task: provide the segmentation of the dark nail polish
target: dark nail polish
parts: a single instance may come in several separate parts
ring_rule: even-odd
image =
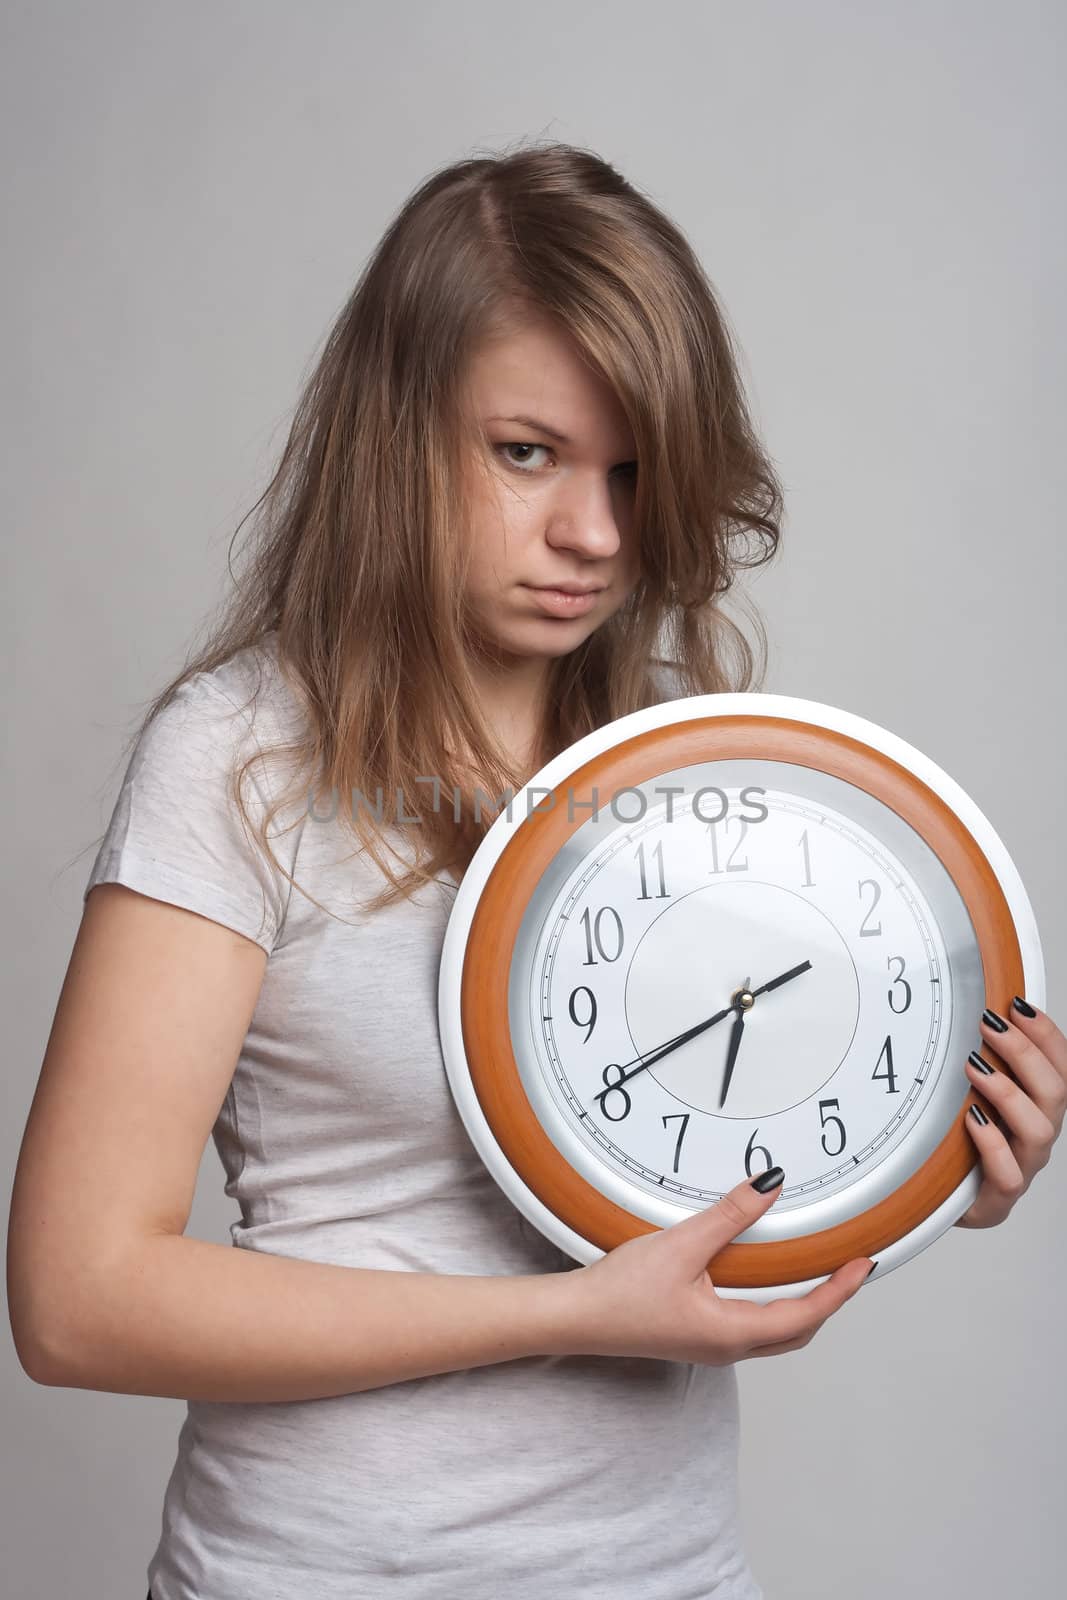
[[[973,1104],[969,1109],[969,1113],[975,1117],[976,1121],[983,1125],[988,1123],[989,1119],[978,1104]]]
[[[995,1012],[987,1008],[984,1010],[982,1020],[989,1026],[1000,1033],[1008,1030],[1008,1023]]]
[[[766,1193],[780,1184],[784,1178],[784,1169],[779,1166],[774,1166],[751,1181],[751,1187],[761,1193]]]
[[[867,1281],[878,1265],[878,1261],[874,1260],[868,1272],[864,1281]]]
[[[1017,995],[1013,997],[1012,1004],[1021,1014],[1028,1018],[1034,1018],[1037,1014],[1036,1010],[1025,999]]]
[[[972,1051],[968,1056],[968,1060],[980,1071],[985,1074],[992,1074],[996,1069],[982,1058],[976,1051]]]

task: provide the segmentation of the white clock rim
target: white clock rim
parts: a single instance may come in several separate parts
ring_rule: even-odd
[[[1045,1004],[1045,967],[1034,911],[1017,868],[990,820],[955,780],[924,752],[870,719],[825,702],[771,693],[745,691],[677,698],[625,715],[581,738],[543,766],[514,796],[510,818],[504,811],[492,823],[457,888],[442,944],[438,986],[438,1013],[442,1053],[452,1096],[471,1141],[490,1173],[514,1205],[545,1236],[579,1264],[592,1264],[606,1253],[556,1217],[532,1191],[509,1162],[494,1135],[475,1092],[464,1050],[459,1003],[463,959],[477,901],[513,832],[524,823],[529,793],[553,790],[590,759],[627,740],[656,728],[711,716],[758,715],[811,723],[850,736],[880,751],[908,769],[950,806],[978,843],[998,879],[1016,927],[1023,964],[1025,994],[1040,1008]],[[922,1251],[960,1218],[976,1198],[982,1174],[976,1165],[933,1214],[878,1254],[875,1278],[882,1277]],[[830,1277],[826,1274],[802,1282],[746,1288],[716,1286],[719,1295],[762,1303],[801,1296]]]

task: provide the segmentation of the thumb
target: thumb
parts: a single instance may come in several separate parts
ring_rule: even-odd
[[[710,1260],[722,1248],[766,1213],[781,1191],[784,1174],[782,1167],[773,1167],[753,1180],[745,1180],[724,1194],[718,1202],[672,1225],[666,1230],[681,1250],[684,1264],[691,1269],[695,1278],[705,1271]],[[756,1183],[769,1186],[762,1192],[755,1187]]]

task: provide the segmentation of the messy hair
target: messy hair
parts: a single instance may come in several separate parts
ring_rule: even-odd
[[[768,562],[778,548],[782,502],[780,480],[756,436],[743,393],[737,349],[708,277],[676,224],[607,161],[584,149],[553,141],[460,160],[423,180],[393,218],[342,307],[301,395],[283,453],[268,487],[237,527],[253,516],[248,563],[209,638],[150,706],[140,731],[186,680],[272,638],[280,665],[306,713],[306,734],[289,750],[310,803],[324,794],[403,794],[423,850],[390,865],[388,831],[365,806],[341,815],[389,881],[370,907],[385,905],[448,870],[461,875],[493,819],[481,806],[435,807],[414,778],[434,773],[454,795],[515,793],[531,777],[499,743],[479,704],[470,669],[471,632],[463,597],[472,508],[469,462],[478,431],[465,380],[474,352],[531,313],[563,330],[616,394],[633,431],[638,465],[634,509],[640,573],[628,599],[569,654],[550,661],[540,750],[544,761],[605,722],[662,700],[655,664],[672,662],[682,695],[758,687],[752,647],[721,605],[740,569]],[[281,798],[253,830],[281,871],[266,834]],[[240,769],[233,792],[248,826]],[[761,646],[763,678],[767,638],[751,608]]]

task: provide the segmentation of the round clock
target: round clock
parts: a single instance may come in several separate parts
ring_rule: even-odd
[[[993,1054],[977,1027],[986,1005],[1003,1012],[1015,992],[1044,1005],[1044,965],[1033,911],[1019,875],[991,824],[964,791],[926,755],[871,721],[817,701],[750,692],[692,696],[626,715],[579,740],[542,768],[496,817],[460,882],[445,933],[438,991],[441,1043],[452,1096],[478,1154],[521,1214],[569,1256],[588,1264],[629,1237],[669,1225],[713,1204],[738,1182],[779,1164],[786,1179],[770,1211],[708,1262],[718,1293],[762,1301],[804,1293],[849,1259],[870,1255],[883,1275],[927,1247],[972,1204],[981,1167],[962,1118],[977,1097],[963,1067],[972,1048]]]

